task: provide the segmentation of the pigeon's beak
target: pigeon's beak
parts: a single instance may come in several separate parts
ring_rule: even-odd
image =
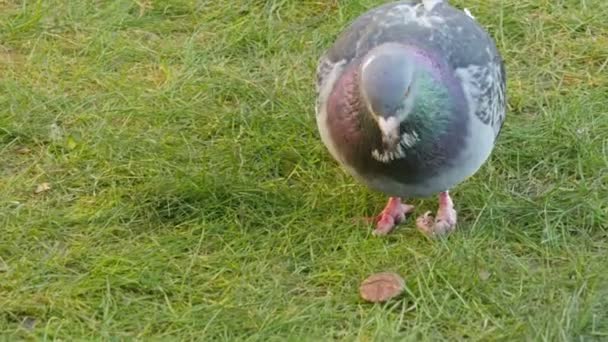
[[[378,118],[378,124],[382,134],[382,139],[383,149],[386,151],[394,151],[399,143],[400,137],[400,132],[399,128],[400,124],[396,117],[391,116],[387,118],[381,117]]]

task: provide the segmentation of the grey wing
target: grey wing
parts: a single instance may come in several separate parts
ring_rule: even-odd
[[[500,110],[495,112],[492,118],[492,126],[495,132],[495,138],[498,138],[502,129],[506,117],[507,97],[506,88],[507,90],[506,77],[506,72],[504,63],[501,59],[499,63],[500,63],[499,87],[499,97],[497,106]]]
[[[469,105],[469,110],[483,123],[491,126],[494,131],[496,138],[499,134],[505,119],[506,109],[506,77],[504,69],[504,65],[500,59],[496,58],[485,64],[471,64],[465,67],[460,67],[455,70],[456,75],[460,79],[463,91]]]
[[[436,9],[446,20],[438,29],[440,40],[457,77],[459,78],[469,106],[469,110],[483,123],[492,127],[497,138],[505,121],[506,107],[506,73],[504,63],[494,40],[490,35],[475,19],[468,11],[463,12],[447,5]]]

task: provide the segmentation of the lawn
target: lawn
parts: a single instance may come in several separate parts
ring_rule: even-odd
[[[364,188],[338,167],[320,141],[314,118],[314,74],[318,57],[349,21],[381,1],[283,0],[218,2],[201,0],[67,1],[0,1],[0,340],[243,340],[258,341],[347,340],[597,341],[608,340],[608,4],[605,0],[451,0],[459,8],[465,4],[494,37],[507,63],[509,108],[507,120],[491,159],[475,176],[452,191],[459,215],[459,228],[447,239],[428,239],[416,230],[413,216],[386,238],[373,237],[371,227],[351,219],[382,210],[387,197]],[[358,296],[358,285],[366,276],[379,271],[396,271],[406,279],[406,294],[386,304],[366,304]],[[411,199],[418,215],[437,206],[435,198]]]

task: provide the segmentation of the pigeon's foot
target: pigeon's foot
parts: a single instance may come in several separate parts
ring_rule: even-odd
[[[448,192],[447,191],[439,194],[439,207],[437,213],[436,218],[432,217],[431,212],[426,213],[417,219],[416,224],[419,230],[430,236],[439,236],[447,234],[454,230],[457,222],[457,214],[454,208],[453,202]]]
[[[410,213],[414,208],[414,206],[406,204],[402,204],[400,198],[396,197],[390,197],[387,204],[381,213],[377,216],[376,221],[376,228],[373,232],[374,235],[379,236],[387,235],[389,233],[394,229],[394,227],[405,219],[406,214]]]

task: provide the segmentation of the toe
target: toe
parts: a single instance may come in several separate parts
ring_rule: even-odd
[[[404,221],[405,219],[405,214],[403,213],[398,213],[393,217],[394,219],[395,224],[398,224]]]
[[[406,215],[412,212],[413,212],[415,207],[412,205],[406,204],[402,204],[402,212]]]
[[[424,216],[418,218],[416,222],[418,227],[420,231],[429,236],[442,236],[446,235],[450,233],[455,229],[455,225],[448,221],[442,220],[436,220],[430,215],[425,214]]]
[[[438,220],[440,221],[435,222],[433,230],[435,235],[439,236],[448,234],[449,233],[454,230],[454,225],[447,221],[442,220]]]
[[[383,215],[377,223],[376,229],[373,231],[373,235],[378,236],[382,236],[386,235],[392,231],[395,226],[396,223],[394,218],[390,215]]]
[[[434,219],[430,212],[431,211],[427,212],[422,216],[418,217],[416,221],[416,226],[422,231],[427,234],[431,233],[433,229],[434,221]]]

